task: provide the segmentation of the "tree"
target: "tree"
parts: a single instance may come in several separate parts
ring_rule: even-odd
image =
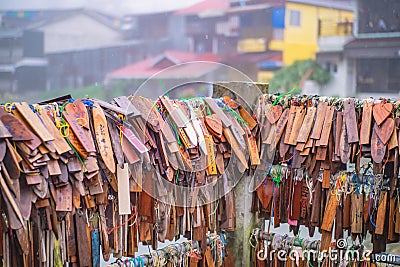
[[[327,84],[330,81],[331,77],[330,73],[323,68],[315,61],[311,59],[306,60],[299,60],[295,61],[292,65],[284,67],[277,71],[274,75],[270,82],[269,88],[274,92],[281,91],[287,91],[293,88],[297,88],[302,89],[305,80],[312,80],[316,82],[321,85]]]

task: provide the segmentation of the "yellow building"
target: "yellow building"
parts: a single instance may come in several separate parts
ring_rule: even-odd
[[[280,10],[281,14],[277,13],[274,18],[277,23],[273,24],[273,32],[271,40],[268,47],[271,50],[282,51],[282,57],[284,65],[290,65],[296,60],[308,59],[309,58],[315,59],[316,53],[319,49],[319,37],[347,35],[351,34],[353,21],[354,17],[353,12],[353,6],[351,1],[300,0],[286,0],[284,8]]]

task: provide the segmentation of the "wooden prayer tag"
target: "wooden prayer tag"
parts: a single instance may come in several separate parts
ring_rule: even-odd
[[[93,103],[94,107],[92,109],[93,120],[93,124],[94,132],[98,149],[103,160],[108,169],[113,173],[115,172],[115,165],[114,156],[112,148],[112,145],[108,129],[107,121],[103,111],[97,103]]]
[[[118,192],[118,212],[120,215],[127,214],[131,214],[130,201],[129,172],[128,165],[126,162],[123,167],[117,166],[117,170]]]

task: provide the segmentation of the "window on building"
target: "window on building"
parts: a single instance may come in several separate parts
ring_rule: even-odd
[[[375,92],[377,91],[385,93],[398,93],[398,88],[400,88],[400,80],[398,77],[398,71],[400,71],[400,59],[358,59],[357,62],[357,92]]]
[[[331,72],[329,73],[333,74],[337,73],[338,68],[337,63],[333,62],[327,62],[325,65],[325,67],[326,71]]]
[[[290,25],[293,26],[300,26],[301,15],[300,11],[295,10],[291,10],[290,13]]]

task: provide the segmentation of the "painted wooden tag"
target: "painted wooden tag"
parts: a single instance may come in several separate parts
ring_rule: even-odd
[[[289,110],[288,108],[284,110],[276,125],[275,132],[275,145],[277,145],[280,139],[281,138],[288,120],[289,116]]]
[[[358,127],[357,117],[356,115],[354,103],[354,99],[349,99],[344,101],[343,106],[344,104],[344,114],[343,114],[345,118],[348,140],[349,143],[354,143],[359,142]]]
[[[309,138],[310,133],[313,125],[316,112],[317,108],[315,107],[308,107],[307,110],[307,112],[304,118],[299,134],[297,138],[297,142],[304,143],[306,143]]]
[[[114,154],[112,149],[112,145],[108,129],[107,121],[103,111],[100,106],[96,103],[94,103],[94,107],[92,109],[94,134],[96,139],[98,149],[103,160],[107,168],[113,173],[115,172],[115,167]]]
[[[282,114],[283,110],[282,106],[278,105],[276,105],[272,106],[272,104],[266,106],[265,114],[270,123],[273,124],[277,122]]]
[[[151,126],[151,127],[154,131],[158,131],[160,129],[159,120],[159,115],[157,110],[156,107],[153,102],[148,99],[142,97],[137,95],[132,95],[130,96],[131,102],[140,113],[142,118],[147,124]]]
[[[214,143],[211,136],[209,135],[205,135],[204,137],[207,150],[207,156],[206,160],[207,168],[207,174],[210,175],[216,175],[217,173],[217,169],[215,155],[214,147]]]
[[[70,130],[68,135],[68,139],[71,144],[78,153],[82,158],[86,158],[88,154],[87,153],[87,152],[78,139],[74,132]]]
[[[122,168],[118,166],[117,165],[117,170],[118,192],[118,212],[120,215],[125,214],[131,214],[130,200],[129,181],[129,176],[128,165],[126,162]]]
[[[388,118],[391,113],[393,109],[393,105],[391,103],[387,103],[381,102],[373,105],[373,116],[375,120],[379,127],[383,122],[384,122],[386,118]]]
[[[220,118],[215,114],[213,114],[205,117],[205,122],[206,126],[210,132],[211,131],[214,135],[221,136],[222,134],[222,122]]]
[[[89,137],[87,131],[82,125],[88,124],[88,120],[85,124],[81,121],[85,120],[86,113],[82,114],[82,111],[80,110],[78,105],[74,105],[74,103],[69,103],[64,107],[63,114],[63,115],[67,122],[69,123],[70,127],[85,150],[85,151],[89,153],[92,152],[96,152],[93,140],[90,135]]]
[[[72,187],[68,182],[67,184],[61,187],[58,187],[54,190],[56,190],[56,196],[57,194],[56,201],[56,211],[72,211]]]
[[[15,103],[16,108],[25,119],[30,126],[31,126],[33,131],[38,135],[43,142],[54,140],[54,138],[50,133],[45,127],[39,118],[32,110],[25,101],[21,103]]]
[[[249,149],[250,157],[250,161],[251,165],[259,165],[260,163],[259,153],[255,137],[251,134],[247,136],[247,140]]]
[[[374,124],[374,130],[382,142],[382,143],[386,145],[388,142],[394,130],[395,126],[394,119],[390,117],[388,117],[379,127],[377,123]]]
[[[370,144],[371,130],[372,123],[372,119],[373,103],[371,102],[365,102],[363,106],[362,120],[361,124],[360,135],[360,143],[361,145],[365,145]]]
[[[375,126],[371,137],[371,155],[374,162],[379,164],[380,163],[382,162],[385,156],[386,152],[386,147],[382,142],[378,136],[375,130]]]
[[[250,129],[252,131],[257,124],[257,123],[253,118],[248,112],[246,109],[241,106],[239,106],[238,110],[240,115],[243,119],[248,125]]]
[[[110,135],[114,154],[118,164],[119,164],[121,167],[124,162],[124,154],[122,149],[122,145],[120,139],[120,134],[118,129],[111,121],[107,120],[107,123]]]
[[[12,136],[12,140],[15,141],[25,141],[32,140],[33,138],[31,133],[23,123],[17,118],[13,115],[0,108],[0,119]]]
[[[286,131],[284,139],[284,143],[287,144],[289,144],[289,140],[293,126],[293,124],[295,117],[297,113],[297,107],[295,106],[291,106],[289,110],[289,115],[287,123]]]
[[[328,105],[328,103],[326,102],[319,102],[317,106],[317,109],[315,121],[314,125],[310,138],[315,139],[320,139],[321,134],[324,121],[325,118]]]

